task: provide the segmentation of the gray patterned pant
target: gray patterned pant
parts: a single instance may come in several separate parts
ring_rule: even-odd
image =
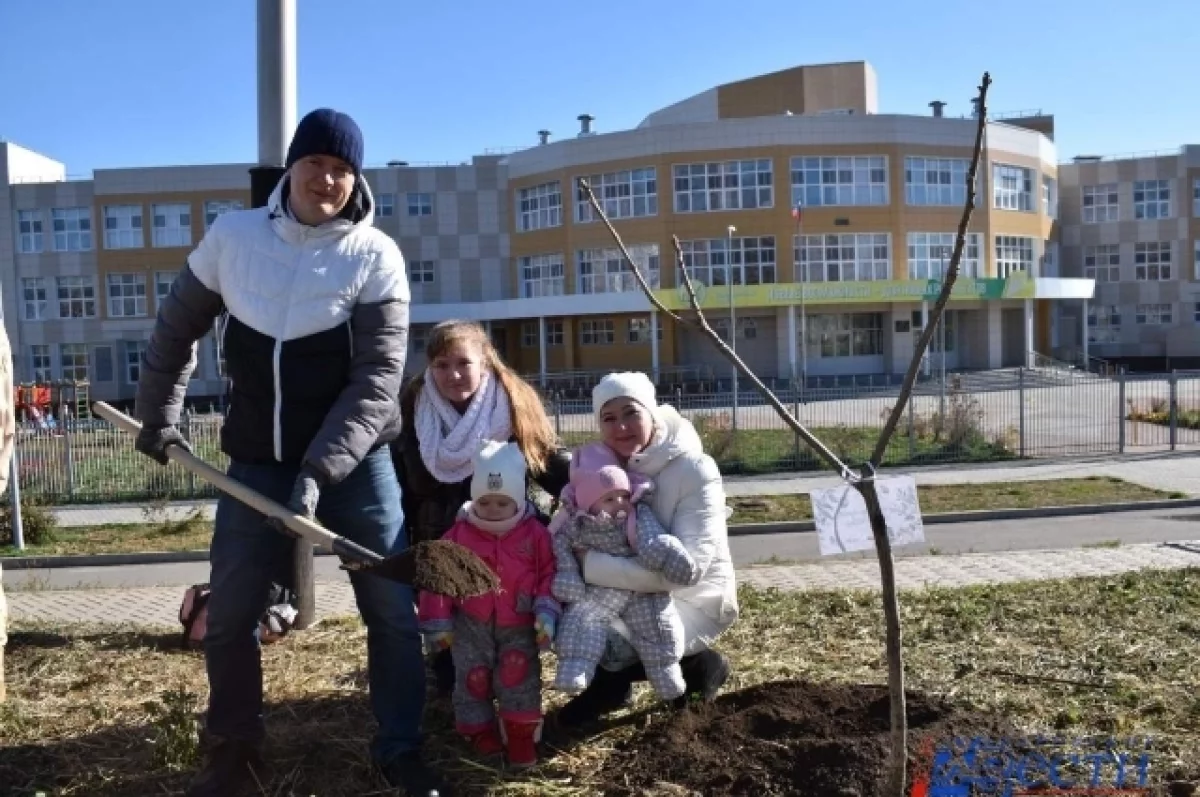
[[[532,626],[498,626],[493,622],[483,622],[460,612],[455,614],[452,650],[456,679],[453,701],[457,729],[462,733],[471,734],[493,726],[496,715],[493,699],[498,703],[500,717],[519,721],[536,721],[542,718],[541,685],[541,666],[536,643],[536,632]]]
[[[669,593],[641,593],[588,585],[585,600],[567,606],[557,634],[556,647],[558,658],[554,688],[571,693],[580,692],[588,686],[604,654],[612,622],[618,618],[624,620],[632,635],[631,642],[645,668],[647,679],[660,698],[671,700],[685,693],[685,685],[680,666],[685,644],[682,623]]]

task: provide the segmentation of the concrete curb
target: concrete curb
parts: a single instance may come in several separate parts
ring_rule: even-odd
[[[1134,511],[1150,511],[1183,508],[1200,508],[1200,498],[1185,498],[1141,502],[952,512],[926,515],[922,518],[925,525],[1105,514]],[[122,566],[200,562],[208,561],[208,551],[183,551],[111,554],[11,557],[0,557],[0,567],[9,571],[43,569]],[[809,533],[815,531],[815,523],[811,520],[740,524],[728,526],[729,537],[742,537],[794,533]],[[316,556],[333,556],[331,552],[316,548]]]

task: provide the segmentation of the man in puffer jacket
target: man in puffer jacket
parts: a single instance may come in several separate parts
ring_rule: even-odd
[[[161,303],[138,386],[136,413],[143,425],[137,449],[166,465],[169,445],[187,446],[176,426],[199,340],[225,312],[223,340],[232,388],[221,440],[232,478],[380,554],[392,555],[406,549],[400,491],[387,444],[396,437],[400,419],[397,399],[406,360],[410,296],[404,260],[393,239],[372,227],[374,200],[362,173],[363,135],[349,115],[322,108],[307,115],[297,127],[286,160],[287,171],[264,207],[219,215]],[[205,652],[210,688],[206,733],[212,743],[206,765],[187,793],[193,796],[233,794],[257,763],[264,733],[261,656],[255,630],[272,581],[288,571],[294,540],[268,526],[263,515],[227,496],[220,497],[211,549],[211,586]],[[368,632],[367,659],[371,704],[379,726],[370,752],[386,779],[409,796],[445,797],[445,788],[419,757],[424,699],[424,668],[411,588],[373,576],[351,572],[356,599]]]

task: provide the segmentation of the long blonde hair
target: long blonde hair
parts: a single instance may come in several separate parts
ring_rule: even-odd
[[[544,474],[549,459],[558,447],[558,439],[539,394],[502,360],[483,327],[474,322],[461,320],[448,320],[435,325],[430,331],[425,353],[428,364],[443,355],[455,344],[473,344],[479,346],[482,352],[484,367],[490,370],[507,393],[511,408],[513,435],[533,474]],[[425,382],[425,375],[423,371],[412,379],[405,391],[406,414],[410,413]]]

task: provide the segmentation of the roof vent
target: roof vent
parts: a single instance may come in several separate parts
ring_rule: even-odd
[[[930,102],[929,105],[933,110],[931,114],[935,117],[939,118],[943,117],[943,110],[947,103],[943,101],[936,100]]]
[[[544,130],[538,130],[539,142],[540,145],[544,145],[548,143],[548,139],[552,131],[542,129]]]
[[[585,113],[577,117],[580,123],[580,131],[577,137],[582,137],[594,135],[591,129],[591,123],[594,119],[594,117]]]
[[[1098,162],[1101,160],[1101,156],[1095,155],[1078,155],[1073,158],[1073,161],[1077,163],[1085,163]]]
[[[391,160],[386,163],[389,168],[397,168],[404,167],[408,166],[408,162],[399,160]]]

